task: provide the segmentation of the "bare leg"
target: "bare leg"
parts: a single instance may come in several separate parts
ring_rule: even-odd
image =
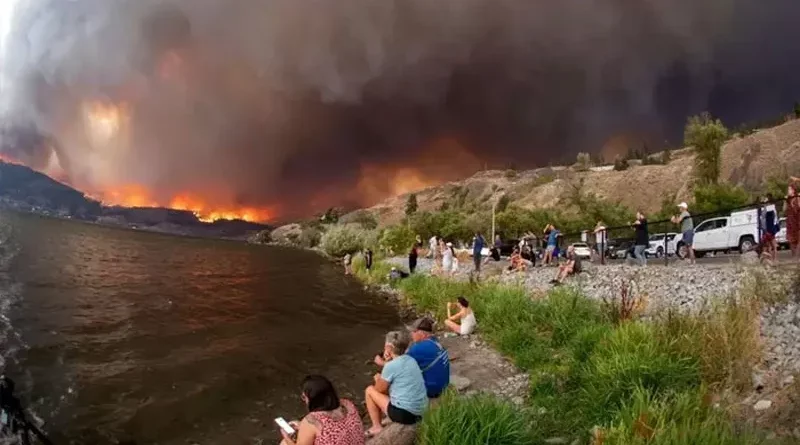
[[[365,392],[365,399],[370,420],[372,425],[368,432],[374,435],[379,433],[382,429],[381,420],[382,415],[387,412],[388,408],[389,400],[388,396],[379,392],[374,386],[370,385]]]
[[[445,323],[448,328],[452,331],[460,335],[461,331],[461,328],[459,324],[454,322],[450,320],[445,320]]]

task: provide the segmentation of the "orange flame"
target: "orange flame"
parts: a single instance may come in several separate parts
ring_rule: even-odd
[[[252,222],[267,222],[275,215],[275,210],[270,207],[230,206],[219,206],[213,205],[201,197],[188,193],[181,193],[175,196],[167,202],[161,202],[154,198],[146,187],[136,184],[130,184],[119,187],[110,188],[101,192],[96,199],[107,205],[117,205],[127,207],[165,207],[177,210],[191,211],[200,221],[211,222],[219,220],[242,220]]]

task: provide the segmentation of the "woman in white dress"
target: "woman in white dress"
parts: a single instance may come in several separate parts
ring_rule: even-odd
[[[452,243],[448,242],[443,250],[442,255],[442,273],[445,275],[449,275],[451,272],[453,266],[453,262],[454,256],[453,254]]]
[[[456,303],[447,302],[447,319],[445,323],[450,330],[460,335],[469,335],[474,332],[477,322],[474,313],[470,307],[469,309],[469,302],[463,297],[459,297]],[[454,307],[458,308],[459,310],[456,314],[452,315],[452,308]]]

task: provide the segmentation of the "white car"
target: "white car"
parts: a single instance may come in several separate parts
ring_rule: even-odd
[[[591,259],[591,250],[586,243],[575,243],[571,246],[574,250],[574,252],[577,257],[583,259]]]
[[[695,253],[699,258],[707,253],[720,252],[728,252],[734,250],[744,253],[756,247],[758,236],[757,211],[752,209],[733,213],[727,217],[712,218],[704,221],[695,227],[693,245]],[[686,254],[686,249],[681,237],[677,244],[679,255],[685,258]]]
[[[646,256],[651,256],[659,258],[663,257],[665,252],[664,247],[664,243],[665,233],[659,233],[651,236],[649,240],[649,245],[645,252]],[[666,247],[666,255],[674,255],[677,250],[677,240],[678,233],[667,233],[666,236],[667,240]]]

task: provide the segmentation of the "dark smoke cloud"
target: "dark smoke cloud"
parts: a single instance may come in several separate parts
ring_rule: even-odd
[[[346,200],[363,164],[412,164],[436,137],[454,138],[488,164],[527,166],[598,148],[612,135],[636,131],[655,141],[678,140],[685,117],[707,109],[732,123],[775,116],[800,98],[800,42],[795,21],[800,13],[798,0],[560,0],[263,0],[28,0],[17,15],[2,66],[5,78],[4,105],[6,123],[36,129],[54,144],[30,143],[30,159],[41,159],[43,147],[52,147],[74,181],[98,182],[96,159],[113,155],[91,153],[81,121],[81,104],[86,98],[128,103],[131,111],[130,155],[119,156],[124,167],[105,173],[121,181],[137,181],[156,188],[165,195],[188,189],[227,195],[223,198],[246,204],[283,202],[288,212],[307,213],[310,201],[322,206]],[[452,157],[452,171],[463,173],[459,157]],[[320,202],[313,199],[325,191],[337,191]],[[25,146],[15,139],[16,154]]]

